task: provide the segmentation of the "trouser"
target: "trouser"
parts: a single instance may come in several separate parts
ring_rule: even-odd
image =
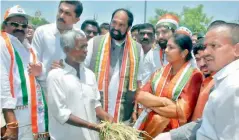
[[[19,128],[18,139],[21,140],[33,140],[34,139],[33,136],[32,132],[31,125],[28,125],[24,126],[20,126]]]
[[[171,139],[172,140],[196,140],[196,135],[197,131],[200,127],[202,123],[202,120],[196,120],[198,121],[194,121],[186,124],[176,129],[174,129],[170,131]]]

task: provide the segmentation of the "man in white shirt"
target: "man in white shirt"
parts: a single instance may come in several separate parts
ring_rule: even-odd
[[[213,77],[215,83],[214,90],[210,93],[208,101],[205,106],[203,114],[202,121],[198,123],[197,122],[187,123],[185,128],[181,127],[176,132],[186,133],[187,137],[181,137],[183,135],[178,135],[179,137],[172,137],[172,133],[167,133],[161,134],[154,139],[157,140],[175,140],[180,139],[184,140],[188,139],[193,140],[195,139],[200,140],[238,140],[239,138],[239,98],[239,33],[239,25],[234,23],[221,23],[223,24],[215,25],[211,26],[208,31],[205,38],[205,43],[206,48],[204,52],[205,54],[205,59],[209,70],[217,72]],[[185,130],[189,128],[192,131]],[[196,133],[196,139],[195,136],[195,131]],[[195,123],[195,125],[191,124]]]
[[[144,85],[149,79],[152,73],[161,68],[162,66],[162,64],[160,62],[160,56],[159,51],[155,45],[154,43],[155,39],[155,29],[153,25],[148,23],[143,23],[145,24],[141,24],[138,28],[138,35],[139,43],[141,44],[144,51],[144,56],[143,66],[144,66],[141,71],[141,76],[142,80],[141,81],[141,85]]]
[[[59,68],[51,70],[47,78],[47,84],[49,115],[49,130],[50,136],[52,140],[98,140],[99,138],[97,131],[99,131],[101,127],[96,124],[97,120],[96,116],[103,120],[112,122],[113,118],[104,111],[101,106],[100,99],[100,93],[99,93],[94,73],[90,70],[84,66],[84,61],[87,54],[87,40],[83,33],[72,30],[62,34],[60,41],[61,45],[63,49],[66,54],[63,64],[63,68]]]
[[[39,137],[43,138],[47,138],[48,134],[48,130],[47,107],[43,93],[40,86],[35,77],[40,75],[42,70],[42,64],[38,62],[35,52],[30,46],[27,41],[26,36],[28,24],[28,16],[22,8],[18,5],[10,8],[6,11],[4,18],[3,27],[0,38],[1,47],[0,51],[1,61],[1,105],[6,122],[7,129],[3,139],[14,139],[29,140],[36,139]],[[17,135],[17,130],[19,132]]]
[[[73,24],[76,24],[80,19],[80,15],[82,14],[83,8],[82,4],[79,0],[73,1],[69,1],[64,0],[60,1],[56,18],[56,23],[48,24],[37,28],[34,34],[34,36],[32,42],[32,47],[36,50],[38,58],[42,62],[44,67],[42,75],[38,78],[39,81],[42,87],[46,90],[46,85],[45,85],[47,75],[51,68],[52,63],[55,62],[59,62],[59,60],[65,58],[65,55],[63,51],[60,46],[60,36],[64,31],[71,30],[80,30],[73,27]]]
[[[223,25],[215,26],[210,28],[206,35],[205,42],[205,46],[206,48],[204,52],[207,65],[209,70],[218,72],[213,76],[215,83],[215,89],[211,92],[207,103],[204,109],[202,120],[202,124],[197,133],[197,139],[210,140],[218,139],[221,140],[238,140],[239,138],[239,83],[239,24],[228,23]]]

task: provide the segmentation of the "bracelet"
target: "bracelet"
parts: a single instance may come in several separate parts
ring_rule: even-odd
[[[18,126],[18,122],[16,120],[15,122],[11,122],[6,124],[7,127],[11,125],[13,125]]]
[[[18,128],[18,126],[12,127],[8,127],[10,126],[6,127],[12,129]]]

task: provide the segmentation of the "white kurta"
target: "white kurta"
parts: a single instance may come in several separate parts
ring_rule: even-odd
[[[52,140],[95,140],[99,139],[97,132],[86,128],[81,127],[77,127],[66,123],[69,118],[70,114],[72,114],[84,120],[88,121],[92,123],[97,123],[95,108],[101,106],[100,101],[100,94],[98,90],[96,81],[94,73],[88,69],[83,66],[80,67],[80,80],[76,75],[76,70],[72,67],[65,63],[64,65],[64,69],[55,69],[50,71],[47,80],[48,103],[49,113],[49,132]]]
[[[119,58],[116,64],[116,68],[115,66],[114,71],[111,78],[109,82],[109,100],[108,113],[113,116],[114,116],[115,112],[116,103],[117,99],[119,84],[120,80],[119,79],[120,71]],[[88,41],[88,48],[87,46],[88,51],[87,56],[84,62],[86,67],[89,67],[90,65],[91,60],[93,53],[93,49],[94,45],[93,44],[94,38],[93,38]],[[144,55],[143,50],[141,47],[140,54],[139,67],[138,69],[137,80],[140,81],[142,80],[142,71],[144,67],[143,62]],[[122,45],[116,42],[115,43],[115,44],[120,45]]]
[[[147,54],[145,56],[143,63],[143,67],[141,71],[142,81],[141,80],[142,85],[146,84],[147,82],[150,78],[152,73],[154,73],[156,70],[161,68],[162,66],[160,59],[160,55],[159,51],[160,52],[158,47],[156,48],[151,48]]]
[[[239,60],[237,60],[226,66],[214,75],[215,86],[214,90],[210,93],[208,101],[204,109],[203,116],[203,121],[201,126],[197,132],[197,139],[200,140],[239,140]]]
[[[7,48],[5,40],[1,37],[0,38],[1,47],[0,51],[1,59],[0,58],[1,66],[1,108],[12,109],[14,109],[14,112],[18,122],[19,126],[18,138],[22,140],[29,139],[33,139],[33,137],[31,125],[31,93],[29,80],[28,75],[28,68],[27,68],[30,62],[33,62],[30,51],[29,52],[30,45],[27,40],[24,40],[22,44],[18,39],[13,36],[9,34],[7,34],[10,40],[12,45],[16,51],[17,51],[22,62],[24,75],[26,82],[26,86],[27,90],[23,92],[28,94],[28,98],[27,105],[26,104],[23,108],[23,101],[22,96],[23,98],[21,80],[19,72],[19,68],[17,64],[17,60],[16,55],[14,55],[13,72],[13,78],[14,76],[13,82],[14,96],[16,97],[12,97],[10,89],[9,73],[10,71],[11,59],[10,54]],[[43,125],[44,121],[44,116],[42,110],[40,110],[44,107],[42,104],[40,108],[38,105],[38,112],[40,115],[38,116],[38,120],[42,120],[38,122],[38,128],[39,132],[43,132],[46,130],[45,129]]]
[[[13,70],[13,74],[14,80],[13,79],[15,98],[12,97],[10,90],[9,72],[10,70],[11,58],[4,39],[0,36],[1,50],[0,48],[1,56],[1,108],[15,109],[18,106],[22,106],[22,92],[21,81],[18,70],[16,62],[16,60],[14,60]],[[16,38],[13,36],[9,34],[7,34],[12,44],[18,53],[21,58],[23,65],[25,74],[28,75],[27,67],[30,62],[30,53],[28,49],[29,45],[27,45],[27,41],[25,40],[23,44]],[[30,113],[30,107],[23,109],[20,110],[16,109],[15,112],[20,127],[23,126],[29,125],[31,124]],[[30,92],[30,86],[31,85],[27,84],[27,90],[29,94]],[[29,107],[31,102],[29,96],[28,101]]]

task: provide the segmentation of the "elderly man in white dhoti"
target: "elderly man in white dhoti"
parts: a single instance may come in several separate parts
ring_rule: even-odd
[[[96,81],[94,73],[92,71],[85,67],[83,62],[87,54],[87,40],[84,34],[73,30],[63,33],[60,40],[61,46],[65,53],[67,57],[62,62],[62,68],[59,68],[51,70],[47,78],[47,83],[49,115],[49,131],[51,139],[56,140],[95,140],[99,139],[97,131],[99,131],[101,127],[97,123],[97,117],[103,120],[110,121],[114,119],[102,109],[100,101],[100,94],[98,90]]]

